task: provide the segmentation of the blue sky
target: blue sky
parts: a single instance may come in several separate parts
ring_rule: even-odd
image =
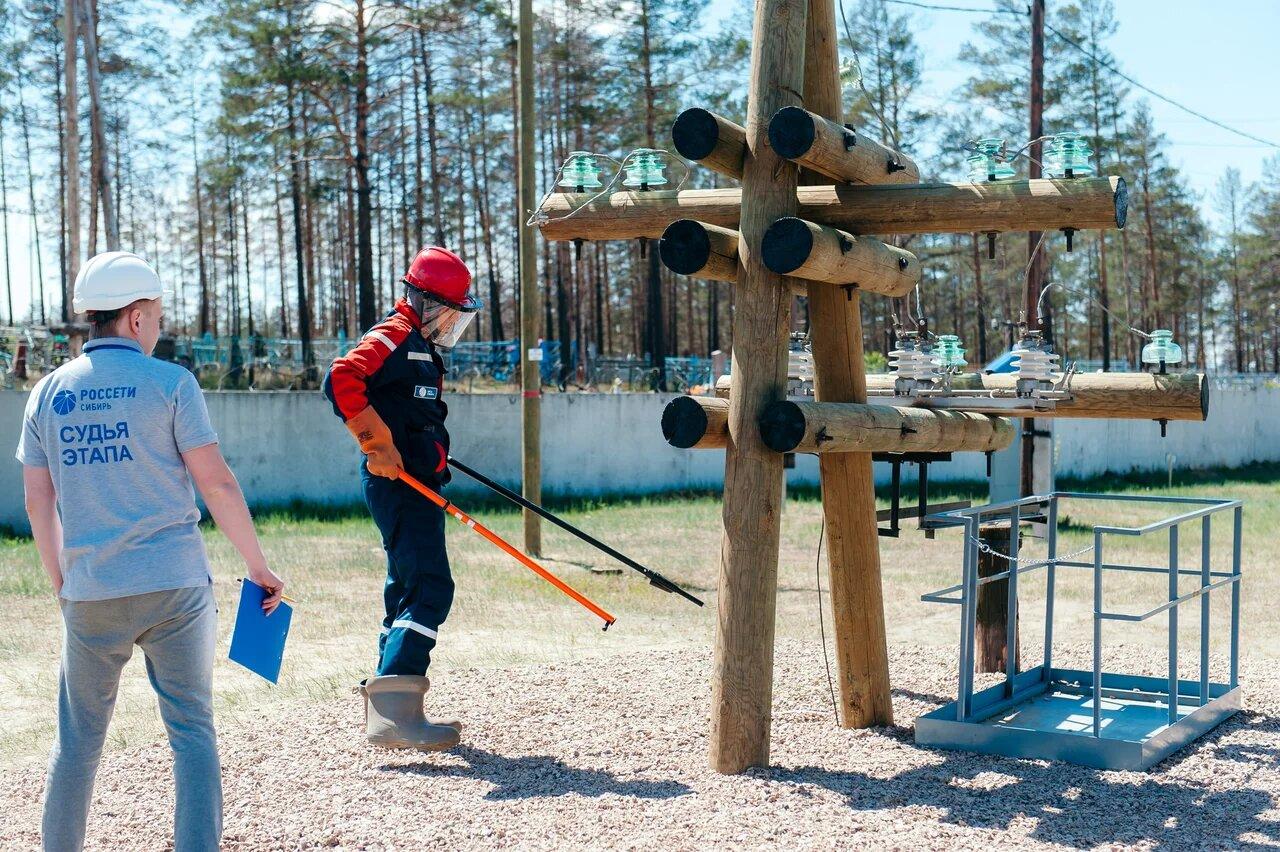
[[[1141,83],[1196,110],[1264,139],[1280,143],[1280,52],[1275,45],[1280,32],[1280,0],[1233,0],[1214,3],[1203,0],[1114,0],[1120,29],[1110,44],[1123,70]],[[1202,207],[1213,222],[1217,220],[1208,198],[1214,185],[1228,166],[1238,168],[1246,185],[1260,178],[1263,161],[1280,151],[1243,139],[1149,97],[1157,128],[1170,140],[1170,156],[1204,200]],[[922,95],[926,103],[944,105],[971,70],[956,59],[960,43],[974,37],[971,25],[981,17],[966,13],[898,8],[912,17],[924,58],[924,83]],[[19,315],[25,314],[27,303],[28,259],[22,249],[28,242],[27,218],[12,213],[9,220],[16,308]],[[744,0],[711,0],[710,28]],[[56,263],[54,234],[41,234],[45,239],[46,279],[52,281]],[[991,7],[987,0],[921,0],[927,3],[978,8]],[[1052,24],[1054,7],[1062,0],[1047,0],[1048,18]],[[22,207],[16,192],[9,202],[15,207]],[[923,160],[933,152],[910,152]],[[857,0],[845,0],[851,10]]]
[[[1222,3],[1199,0],[1114,0],[1119,29],[1110,46],[1124,72],[1154,90],[1229,125],[1280,144],[1280,53],[1276,41],[1280,34],[1280,0],[1231,0]],[[1226,167],[1238,168],[1246,185],[1260,177],[1263,160],[1280,152],[1234,135],[1135,90],[1134,96],[1148,98],[1157,128],[1169,138],[1171,159],[1183,170],[1194,189],[1206,197]],[[956,59],[963,41],[975,39],[973,24],[982,20],[981,15],[918,9],[898,4],[893,11],[911,16],[923,55],[924,74],[923,103],[942,105],[973,70]],[[984,0],[920,0],[928,4],[990,9],[993,4]],[[711,0],[712,17],[722,18],[742,0]],[[1047,0],[1047,20],[1052,24],[1054,7],[1061,0]],[[852,13],[857,0],[846,0],[846,8]]]

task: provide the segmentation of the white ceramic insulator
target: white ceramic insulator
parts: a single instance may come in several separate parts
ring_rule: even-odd
[[[1042,382],[1053,382],[1055,378],[1054,374],[1059,371],[1059,358],[1058,354],[1035,350],[1015,350],[1017,376],[1018,380],[1032,380]]]
[[[803,351],[791,351],[789,355],[789,361],[788,378],[803,381],[813,381],[814,375],[813,356],[811,352]]]
[[[898,379],[913,379],[920,382],[937,382],[941,380],[941,359],[933,354],[914,349],[906,350],[891,350],[889,357],[890,369]]]

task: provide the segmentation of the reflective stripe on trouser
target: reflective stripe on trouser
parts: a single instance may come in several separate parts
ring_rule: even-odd
[[[380,531],[387,556],[387,578],[384,587],[385,614],[380,635],[378,675],[422,675],[426,673],[440,626],[445,620],[451,607],[454,592],[445,543],[444,512],[402,483],[370,475],[365,471],[363,483],[366,502]]]

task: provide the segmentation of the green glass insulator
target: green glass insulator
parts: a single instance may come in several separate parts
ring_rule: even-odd
[[[1152,331],[1150,341],[1142,348],[1141,359],[1144,364],[1158,365],[1162,362],[1166,364],[1178,364],[1183,362],[1183,354],[1181,346],[1173,341],[1171,331],[1162,329]]]
[[[597,155],[588,152],[577,151],[571,152],[562,170],[562,176],[558,183],[560,187],[581,191],[601,188],[602,184],[599,177],[600,173],[600,168],[597,162]]]
[[[1044,160],[1044,168],[1048,176],[1056,178],[1091,176],[1094,172],[1092,161],[1092,149],[1083,135],[1073,132],[1065,132],[1052,137],[1047,143]]]
[[[626,177],[623,182],[623,186],[642,189],[665,185],[669,182],[663,172],[666,166],[664,158],[666,152],[642,150],[633,154],[628,163],[626,170]]]
[[[1016,173],[1011,163],[1007,161],[1007,153],[1003,139],[999,138],[978,139],[966,158],[969,168],[970,179],[974,181],[991,181],[1013,177]]]
[[[941,358],[941,367],[963,370],[967,365],[964,355],[966,351],[961,345],[961,339],[956,335],[948,335],[937,336],[935,354]]]

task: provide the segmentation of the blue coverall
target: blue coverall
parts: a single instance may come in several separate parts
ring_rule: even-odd
[[[444,424],[448,409],[442,398],[444,365],[436,349],[420,334],[418,316],[403,298],[387,318],[372,328],[350,352],[334,360],[324,380],[324,391],[338,416],[346,420],[371,405],[388,427],[407,472],[435,491],[450,480],[447,464],[449,437]],[[362,495],[380,532],[387,557],[387,577],[384,589],[385,614],[379,641],[378,675],[425,675],[440,627],[449,613],[455,591],[446,550],[443,511],[402,482],[373,475],[361,461]]]

